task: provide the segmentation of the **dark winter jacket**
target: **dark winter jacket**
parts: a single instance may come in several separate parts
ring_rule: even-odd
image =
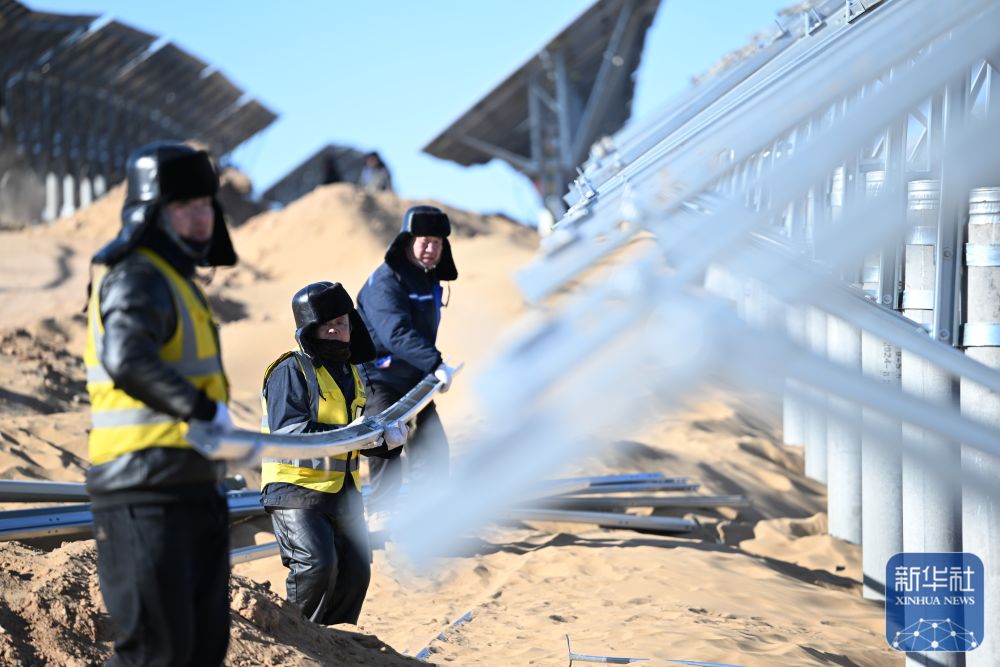
[[[412,263],[401,253],[390,253],[383,264],[373,273],[357,295],[358,310],[364,320],[376,348],[377,356],[375,361],[365,365],[372,383],[389,385],[401,393],[408,391],[441,363],[442,357],[436,346],[436,342],[442,304],[442,288],[434,270],[426,272]]]
[[[130,253],[112,266],[101,283],[101,317],[105,327],[102,363],[116,385],[127,393],[158,411],[181,420],[197,419],[212,420],[216,411],[215,403],[160,360],[160,349],[174,333],[177,325],[177,314],[171,291],[162,275],[147,262],[141,261]],[[153,447],[122,455],[109,462],[91,467],[87,474],[87,487],[95,506],[150,500],[188,499],[197,486],[203,491],[214,487],[224,472],[223,464],[210,461],[191,449]],[[184,277],[193,276],[194,265],[160,234],[151,232],[144,243],[166,260]]]

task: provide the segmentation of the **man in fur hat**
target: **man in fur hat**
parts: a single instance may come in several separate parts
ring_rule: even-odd
[[[447,305],[442,298],[442,281],[454,281],[458,276],[448,237],[451,231],[450,221],[444,212],[433,206],[415,206],[406,211],[400,231],[388,248],[383,263],[370,277],[358,294],[358,308],[376,347],[376,359],[367,366],[374,394],[369,400],[369,409],[376,413],[393,404],[428,374],[434,373],[442,384],[442,392],[449,388],[454,370],[445,363],[436,345],[442,307]],[[405,446],[412,486],[417,492],[423,486],[447,479],[449,464],[449,445],[435,405],[433,401],[418,414],[414,435]],[[399,458],[369,460],[372,491],[369,502],[372,513],[370,527],[373,532],[381,529],[397,497],[402,481],[402,467]]]
[[[406,425],[387,424],[381,447],[327,457],[304,459],[263,459],[261,502],[270,515],[283,564],[290,569],[286,582],[287,599],[309,619],[319,624],[357,623],[371,577],[371,553],[358,473],[359,455],[390,456],[388,448],[402,445],[406,437]],[[375,348],[347,292],[340,283],[316,282],[301,288],[291,300],[299,349],[284,353],[266,369],[262,394],[263,412],[262,431],[274,433],[314,433],[338,429],[360,419],[366,410],[367,396],[358,365],[375,359]]]
[[[206,296],[193,278],[197,266],[235,265],[236,258],[216,196],[219,179],[207,154],[180,143],[163,142],[137,149],[127,160],[127,190],[120,234],[94,256],[95,271],[88,308],[88,336],[85,359],[92,414],[86,486],[92,501],[99,582],[106,607],[118,630],[111,665],[220,665],[225,658],[229,636],[229,556],[227,503],[219,484],[225,467],[202,456],[187,440],[189,423],[224,431],[232,427],[228,410],[229,386],[222,367],[217,331]]]

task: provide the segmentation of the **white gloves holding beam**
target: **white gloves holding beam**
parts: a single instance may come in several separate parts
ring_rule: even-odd
[[[443,362],[433,371],[434,376],[442,383],[441,392],[442,393],[448,392],[457,368],[449,366]]]
[[[224,402],[216,401],[216,413],[209,425],[221,433],[228,433],[234,430],[234,425],[229,411],[227,406]]]
[[[406,443],[409,431],[408,425],[404,422],[398,420],[385,424],[383,431],[383,439],[389,450],[395,449]]]
[[[384,443],[389,450],[395,449],[406,443],[409,432],[409,426],[404,422],[397,420],[385,424],[380,438],[382,442],[377,442],[376,447]],[[360,416],[347,425],[348,427],[361,424],[367,419],[363,416]]]

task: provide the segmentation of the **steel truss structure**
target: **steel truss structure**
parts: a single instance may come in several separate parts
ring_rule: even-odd
[[[484,164],[495,158],[505,161],[534,182],[548,209],[558,218],[565,210],[560,197],[593,142],[620,129],[630,116],[634,86],[633,75],[639,64],[646,34],[661,0],[599,0],[536,54],[422,149],[433,156],[467,166]]]
[[[41,194],[20,213],[30,221],[65,215],[102,194],[110,185],[123,179],[126,155],[135,147],[159,139],[195,140],[204,144],[217,156],[224,156],[272,123],[277,116],[230,81],[226,76],[172,43],[161,44],[157,37],[115,21],[103,21],[92,15],[62,15],[32,11],[15,0],[0,1],[0,170],[30,172]],[[20,174],[13,180],[6,178],[10,188],[25,185]],[[16,193],[0,190],[5,200]]]
[[[986,564],[987,591],[1000,585],[1000,314],[1000,151],[1000,40],[991,26],[1000,25],[1000,6],[986,0],[952,3],[918,0],[830,1],[801,13],[801,30],[693,91],[648,122],[625,129],[594,150],[564,198],[570,207],[536,261],[518,276],[523,294],[548,313],[497,360],[483,401],[499,415],[510,414],[515,375],[531,368],[533,401],[570,416],[596,399],[571,387],[584,382],[600,385],[601,372],[659,407],[672,407],[713,378],[784,394],[785,441],[804,446],[806,473],[829,486],[830,533],[863,546],[865,597],[883,599],[887,558],[900,551],[977,553]],[[523,428],[545,432],[556,416],[531,412],[503,432],[506,441],[525,439],[511,459],[541,444]],[[1000,665],[1000,641],[966,655],[936,653],[935,664]],[[597,265],[615,267],[603,286],[581,291],[578,282]],[[617,359],[594,360],[594,350],[617,338],[630,342]],[[1000,636],[1000,604],[986,600],[986,635]],[[633,409],[604,419],[609,428],[634,425]],[[592,416],[562,438],[585,437],[597,420]],[[663,349],[684,351],[685,360],[665,360]],[[576,368],[585,359],[592,376],[584,380]],[[425,524],[426,542],[442,538]],[[442,525],[442,531],[461,529],[458,521]],[[592,325],[595,312],[609,324]],[[440,505],[418,508],[433,514]],[[573,285],[575,297],[560,294]]]

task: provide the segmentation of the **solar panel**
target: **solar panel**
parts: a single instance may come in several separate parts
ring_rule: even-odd
[[[0,0],[0,105],[8,122],[3,140],[11,139],[32,170],[62,175],[100,177],[107,184],[122,178],[125,158],[133,148],[154,140],[199,138],[222,156],[275,120],[276,115],[254,100],[244,102],[245,93],[218,70],[210,70],[205,62],[172,43],[150,51],[157,37],[114,20],[93,28],[96,16],[34,12],[16,0]],[[63,191],[45,205],[46,216],[72,208],[75,202],[61,202]],[[42,204],[38,204],[34,220],[43,215]]]
[[[191,117],[190,123],[195,127],[202,128],[212,127],[217,119],[230,110],[233,106],[242,96],[242,91],[220,72],[216,71],[202,79],[203,87],[197,100],[189,106],[188,110]]]
[[[531,129],[528,87],[534,76],[541,78],[548,84],[554,69],[554,54],[561,52],[573,96],[586,101],[593,88],[613,35],[613,29],[621,13],[626,7],[624,0],[600,0],[520,67],[429,143],[423,150],[431,155],[467,166],[486,163],[497,155],[470,144],[480,142],[506,150],[527,161],[531,160]],[[642,0],[632,4],[634,17],[628,28],[631,37],[618,54],[614,66],[631,74],[638,66],[645,34],[659,5],[659,0]],[[594,134],[599,136],[619,129],[630,116],[634,82],[627,75]],[[555,91],[548,90],[550,97],[556,97]]]
[[[113,21],[90,33],[58,52],[48,61],[49,67],[48,73],[55,76],[72,77],[86,77],[89,85],[106,85],[124,65],[144,52],[156,40],[154,36]]]
[[[3,37],[0,41],[0,76],[6,78],[13,72],[31,66],[48,51],[87,26],[98,17],[91,15],[63,15],[33,12],[22,14],[12,11],[11,28],[1,33]]]
[[[183,99],[182,95],[186,90],[198,85],[200,74],[207,66],[204,62],[185,52],[173,44],[168,43],[153,53],[139,64],[123,73],[117,82],[121,94],[138,104],[156,109],[166,109]]]
[[[11,30],[13,25],[22,17],[28,14],[30,10],[22,4],[14,0],[0,0],[0,39]]]
[[[354,148],[328,144],[311,155],[297,165],[261,195],[262,200],[280,203],[286,205],[308,193],[318,186],[330,182],[358,182],[367,154]]]
[[[176,99],[185,101],[167,110],[168,114],[184,127],[190,128],[189,136],[198,136],[213,126],[215,119],[219,118],[221,110],[229,109],[242,95],[242,91],[236,88],[221,74],[215,72],[208,76],[201,76],[192,80],[185,86],[174,91]]]
[[[214,126],[207,131],[208,140],[212,143],[218,142],[218,152],[222,154],[227,153],[272,123],[277,117],[274,113],[255,100],[250,100],[238,108],[231,114],[218,121]]]

